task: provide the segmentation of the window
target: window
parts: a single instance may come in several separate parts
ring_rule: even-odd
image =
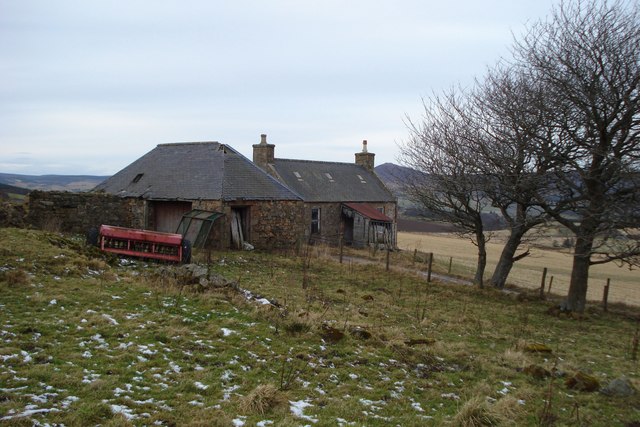
[[[140,173],[136,175],[132,181],[132,183],[136,183],[140,181],[140,180],[143,176],[144,174],[142,173]]]
[[[320,232],[320,208],[312,208],[311,211],[311,234],[319,234]]]

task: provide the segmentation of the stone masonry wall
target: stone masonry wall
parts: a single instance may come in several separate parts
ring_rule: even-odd
[[[145,222],[145,201],[137,199],[126,199],[103,193],[81,193],[32,191],[29,195],[28,210],[26,222],[36,228],[48,230],[84,234],[90,229],[104,224],[134,228],[144,228]]]
[[[251,235],[253,240],[252,244],[259,248],[290,248],[294,246],[304,234],[303,211],[303,202],[299,201],[261,201],[254,204],[251,209]]]
[[[203,201],[194,202],[194,208],[220,212],[224,213],[224,217],[217,220],[212,231],[214,238],[213,247],[228,248],[232,246],[230,228],[230,221],[232,209],[237,208],[247,208],[249,213],[249,235],[245,236],[247,241],[258,249],[287,248],[293,247],[304,234],[303,211],[303,202],[299,201],[239,201],[235,202]]]

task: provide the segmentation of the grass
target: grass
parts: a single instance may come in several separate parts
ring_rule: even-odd
[[[554,242],[561,242],[565,237],[559,235],[555,237],[546,237],[534,245],[529,243],[531,255],[516,263],[507,282],[516,286],[532,289],[540,289],[543,268],[548,268],[547,283],[553,275],[552,293],[563,296],[567,294],[572,264],[571,250],[554,246]],[[446,272],[448,268],[449,258],[453,257],[453,273],[465,277],[473,277],[477,257],[476,248],[468,239],[460,238],[452,234],[440,233],[398,233],[398,246],[407,251],[433,252],[437,271]],[[611,279],[609,302],[625,303],[640,306],[640,293],[637,288],[639,274],[637,269],[631,270],[627,267],[621,267],[613,263],[591,266],[588,299],[595,301],[602,301],[604,287],[608,278]],[[497,232],[487,246],[488,256],[486,279],[489,279],[498,260],[503,246],[505,236]]]
[[[185,284],[172,266],[119,261],[84,247],[81,240],[35,231],[0,228],[0,424],[131,425],[320,425],[414,426],[431,425],[538,425],[551,419],[557,425],[622,425],[640,420],[639,398],[615,398],[566,388],[563,377],[582,370],[604,383],[624,375],[638,387],[638,362],[632,359],[631,343],[638,323],[637,310],[604,313],[594,308],[581,320],[549,316],[546,302],[518,299],[496,291],[436,283],[427,284],[417,274],[352,263],[337,264],[327,248],[312,248],[305,257],[259,253],[222,252],[214,254],[209,271],[222,275],[253,294],[252,299],[230,287],[210,289]],[[552,353],[529,353],[524,350],[532,343],[546,344]],[[532,364],[555,375],[537,377],[526,373]],[[257,302],[263,296],[273,304]]]

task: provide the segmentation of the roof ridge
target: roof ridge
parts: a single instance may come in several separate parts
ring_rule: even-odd
[[[344,165],[359,166],[358,164],[350,162],[346,162],[324,161],[315,160],[297,159],[291,159],[279,158],[275,158],[274,161],[299,162],[309,163],[334,164]]]
[[[216,144],[221,145],[219,142],[215,141],[197,141],[195,142],[180,142],[166,143],[162,143],[157,145],[158,147],[167,146],[188,145],[211,145]]]

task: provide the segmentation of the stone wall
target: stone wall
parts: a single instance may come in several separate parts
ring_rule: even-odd
[[[144,228],[145,222],[145,209],[146,203],[142,200],[130,198],[126,199],[104,193],[81,193],[32,191],[29,195],[28,212],[26,219],[27,224],[40,229],[84,234],[90,229],[104,224],[134,228]]]
[[[246,209],[248,213],[246,226],[248,230],[245,240],[258,249],[285,248],[292,248],[304,235],[303,211],[304,207],[302,201],[266,201],[238,201],[234,202],[204,201],[194,202],[193,208],[221,212],[225,215],[216,221],[210,240],[213,247],[224,248],[232,247],[230,228],[230,220],[233,209]]]
[[[302,201],[260,201],[255,203],[251,210],[251,234],[253,241],[251,243],[260,248],[291,248],[304,236],[304,224],[302,215],[304,206]]]

